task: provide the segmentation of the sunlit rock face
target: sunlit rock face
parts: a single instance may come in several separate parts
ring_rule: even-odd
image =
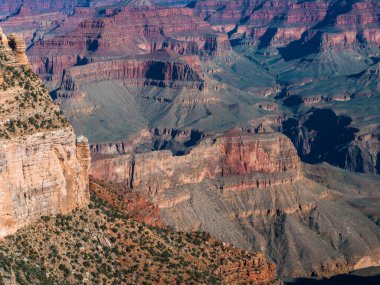
[[[45,215],[66,214],[75,209],[84,207],[89,203],[88,180],[88,173],[90,161],[88,142],[84,137],[76,137],[72,128],[64,117],[60,114],[58,106],[53,103],[47,91],[36,76],[30,71],[28,60],[25,53],[25,44],[18,36],[12,35],[6,36],[0,31],[1,80],[0,117],[0,237],[13,233],[21,227],[34,221]]]

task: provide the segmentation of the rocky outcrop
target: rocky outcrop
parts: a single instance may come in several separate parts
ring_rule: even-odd
[[[123,80],[132,85],[151,85],[165,87],[178,87],[183,86],[200,90],[204,90],[205,86],[204,80],[202,74],[198,74],[190,65],[183,61],[170,61],[170,59],[136,59],[98,62],[71,68],[66,71],[61,86],[62,90],[71,91],[75,91],[79,90],[80,85],[96,81],[119,80]]]
[[[25,43],[21,37],[14,34],[11,34],[7,36],[3,33],[2,29],[0,27],[0,45],[1,51],[3,56],[6,61],[12,61],[12,63],[20,65],[28,65],[29,63],[26,53],[26,48]]]
[[[251,187],[260,189],[268,187],[272,184],[285,184],[297,180],[300,174],[299,169],[299,160],[289,140],[285,137],[278,134],[266,134],[258,135],[238,133],[233,131],[222,136],[214,138],[208,138],[199,145],[193,148],[188,155],[174,157],[170,151],[160,151],[143,154],[132,154],[115,158],[109,158],[99,159],[92,164],[90,172],[91,176],[99,180],[108,180],[125,184],[132,189],[148,193],[153,196],[161,194],[168,189],[177,187],[181,185],[189,185],[211,179],[222,180],[227,177],[240,177],[241,181],[237,181],[238,185],[229,185],[225,188],[243,189]],[[223,182],[219,185],[223,189]]]
[[[0,48],[0,73],[4,79],[1,85],[0,132],[0,237],[13,233],[19,228],[36,220],[46,215],[66,214],[75,209],[85,207],[89,202],[88,181],[88,173],[90,161],[89,149],[87,139],[80,137],[76,138],[73,130],[64,117],[60,114],[59,109],[52,101],[47,91],[29,68],[25,52],[25,45],[17,36],[13,35],[6,37],[0,32],[0,40],[2,44]]]
[[[283,131],[294,143],[302,160],[309,163],[319,163],[325,161],[333,165],[353,171],[358,172],[377,174],[379,173],[379,156],[380,150],[379,145],[379,135],[375,133],[362,133],[357,129],[350,126],[352,120],[349,116],[337,115],[330,109],[312,109],[297,118],[291,118],[283,122]]]
[[[24,65],[28,65],[29,63],[29,61],[26,54],[26,47],[25,43],[22,38],[19,37],[13,34],[10,34],[8,37],[8,44],[9,46],[15,54],[15,60],[20,64]]]
[[[66,214],[75,209],[85,207],[89,202],[88,183],[89,153],[87,140],[76,140],[72,127],[55,131],[38,133],[1,142],[0,147],[0,210],[0,237],[12,233],[23,226],[37,220],[42,216],[61,214]]]

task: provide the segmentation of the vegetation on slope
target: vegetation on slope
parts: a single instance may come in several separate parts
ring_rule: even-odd
[[[247,276],[257,272],[257,278],[264,278],[268,267],[274,269],[273,265],[251,253],[241,251],[231,246],[223,244],[211,237],[208,233],[200,232],[189,233],[177,232],[169,228],[155,227],[137,222],[128,216],[126,212],[121,212],[93,193],[91,197],[89,208],[76,211],[68,216],[44,217],[38,222],[17,232],[15,235],[9,236],[0,243],[0,285],[12,281],[16,284],[174,284],[216,284],[225,283],[223,274],[226,265],[235,263],[246,264],[256,259],[255,266],[243,273]]]
[[[13,136],[28,134],[38,131],[47,130],[51,130],[69,126],[67,121],[60,111],[58,106],[52,101],[46,88],[42,86],[40,79],[26,66],[21,64],[15,63],[13,57],[0,47],[0,138],[8,139]]]

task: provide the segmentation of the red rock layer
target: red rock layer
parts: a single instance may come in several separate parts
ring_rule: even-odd
[[[233,131],[213,139],[207,139],[191,151],[188,155],[180,156],[173,156],[170,151],[160,151],[142,154],[120,156],[115,158],[98,159],[92,163],[90,174],[98,180],[105,180],[123,183],[134,189],[138,189],[153,196],[167,189],[182,185],[201,182],[207,179],[214,179],[218,180],[226,178],[231,182],[225,184],[226,189],[246,189],[247,187],[263,189],[272,185],[289,183],[299,178],[300,162],[295,150],[289,139],[279,134],[264,134],[260,135],[246,134]]]
[[[78,24],[77,29],[64,33],[65,26],[54,31],[56,36],[48,37],[42,41],[36,43],[29,53],[34,70],[46,78],[53,75],[53,79],[59,79],[64,69],[74,66],[81,59],[85,58],[89,62],[94,62],[130,55],[147,54],[162,49],[170,50],[181,55],[220,55],[230,51],[230,46],[227,35],[213,31],[209,24],[193,14],[192,10],[188,8],[173,9],[169,8],[123,8],[106,10],[104,17],[84,20]]]
[[[65,74],[61,88],[68,91],[74,91],[78,90],[81,84],[96,81],[113,80],[117,79],[122,80],[135,80],[134,84],[148,84],[164,86],[176,86],[183,85],[196,88],[200,90],[204,90],[204,81],[201,74],[198,74],[187,62],[179,61],[143,59],[137,60],[131,60],[123,60],[99,62],[94,63],[83,66],[70,68]]]
[[[320,40],[321,50],[342,49],[363,44],[368,45],[378,45],[380,41],[378,16],[380,9],[379,1],[368,0],[346,5],[340,1],[304,1],[299,3],[293,0],[281,1],[218,1],[209,0],[195,3],[194,7],[196,13],[207,20],[213,26],[215,30],[229,32],[232,39],[241,41],[241,43],[258,44],[260,48],[268,46],[277,47],[283,47],[294,41],[301,39],[304,32],[312,34],[306,38],[311,39],[316,31],[322,31],[323,35]]]

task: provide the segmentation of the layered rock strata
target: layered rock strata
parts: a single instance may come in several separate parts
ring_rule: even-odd
[[[165,87],[180,87],[182,86],[204,90],[205,86],[204,80],[202,74],[200,74],[184,61],[177,61],[169,59],[143,59],[135,59],[112,61],[97,62],[83,66],[73,67],[67,70],[62,81],[61,89],[67,91],[75,91],[79,90],[81,84],[97,81],[118,80],[125,80],[128,84],[139,85],[151,85]]]
[[[95,178],[101,180],[109,180],[122,183],[136,190],[148,193],[154,196],[161,194],[168,189],[183,185],[201,182],[208,179],[226,180],[230,177],[240,177],[238,183],[242,188],[251,187],[260,189],[268,187],[273,184],[280,184],[289,183],[298,179],[300,175],[299,168],[299,160],[291,143],[286,137],[276,134],[265,134],[261,135],[243,134],[238,135],[233,132],[216,138],[208,138],[186,155],[176,157],[169,151],[160,151],[143,154],[132,154],[115,158],[101,158],[92,164],[90,174]],[[219,186],[223,189],[223,183]]]
[[[193,14],[191,9],[185,8],[174,9],[159,7],[124,7],[120,8],[105,9],[101,17],[91,18],[85,18],[73,29],[67,29],[62,25],[50,35],[39,41],[30,49],[29,53],[34,70],[44,78],[55,82],[60,79],[64,70],[75,65],[83,65],[94,62],[117,59],[128,54],[137,56],[143,54],[148,54],[163,49],[168,50],[180,55],[214,56],[229,53],[231,48],[226,34],[219,33],[213,30],[209,24]]]
[[[76,140],[72,127],[55,131],[41,132],[0,142],[0,218],[0,237],[15,232],[18,228],[37,220],[42,216],[61,214],[66,214],[75,209],[85,207],[89,202],[88,183],[89,153],[87,140]]]
[[[378,226],[343,200],[340,194],[305,177],[303,167],[290,140],[284,136],[277,133],[252,134],[233,131],[223,135],[205,138],[186,155],[174,156],[168,151],[159,151],[142,154],[97,157],[92,163],[90,174],[97,179],[117,182],[122,184],[130,190],[147,195],[154,204],[158,205],[161,211],[161,218],[164,223],[184,231],[204,230],[224,241],[249,250],[262,251],[272,258],[278,265],[278,272],[285,277],[295,277],[311,275],[322,276],[329,276],[350,271],[357,268],[378,264],[380,253],[380,230]]]

